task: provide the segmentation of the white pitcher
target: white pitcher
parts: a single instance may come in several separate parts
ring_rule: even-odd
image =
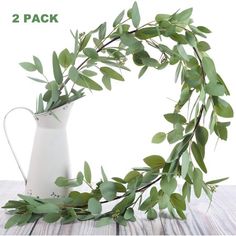
[[[62,176],[70,178],[70,165],[68,148],[67,139],[66,126],[72,103],[67,104],[52,110],[52,111],[36,114],[28,108],[22,107],[17,107],[12,109],[5,115],[3,123],[4,125],[4,129],[7,140],[20,171],[25,181],[26,186],[25,191],[26,194],[42,198],[67,196],[69,188],[56,187],[55,183],[56,177]],[[32,114],[36,121],[37,126],[33,146],[27,178],[13,149],[8,136],[6,126],[6,119],[9,113],[17,109],[23,109],[28,111]]]

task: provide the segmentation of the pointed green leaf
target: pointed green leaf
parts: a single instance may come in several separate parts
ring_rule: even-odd
[[[220,84],[215,81],[209,81],[211,82],[206,85],[205,86],[205,90],[209,95],[216,96],[223,96],[225,93],[225,88],[224,86]]]
[[[48,83],[44,80],[40,79],[28,76],[27,75],[28,78],[34,81],[41,83]]]
[[[99,36],[99,39],[102,40],[105,38],[106,34],[106,22],[105,22],[99,26],[99,34],[98,32]]]
[[[230,104],[224,100],[218,97],[213,97],[214,108],[217,114],[218,115],[225,118],[232,118],[234,114],[233,110]]]
[[[206,74],[210,81],[215,82],[217,81],[217,75],[214,62],[213,61],[211,58],[205,56],[202,58],[202,62],[204,71]]]
[[[124,78],[117,72],[111,68],[109,67],[101,67],[100,70],[104,75],[110,78],[117,80],[124,81]]]
[[[132,22],[135,28],[137,28],[139,26],[140,22],[140,16],[139,9],[137,3],[138,2],[134,2],[134,3],[131,10],[131,14]]]
[[[146,28],[142,28],[135,32],[135,36],[140,39],[143,40],[144,40],[148,39],[153,38],[160,35],[160,32],[158,28],[156,27],[144,27]]]
[[[207,142],[208,138],[208,132],[206,128],[202,126],[198,126],[195,132],[195,136],[196,136],[197,143],[199,143],[203,146],[205,146]]]
[[[158,132],[160,133],[155,134],[152,139],[152,143],[158,143],[156,144],[163,142],[165,140],[166,136],[167,135],[163,132]]]
[[[89,33],[85,35],[80,45],[80,49],[78,50],[82,51],[87,45],[91,37],[91,33],[89,31]]]
[[[175,113],[167,113],[169,114],[165,114],[164,116],[167,121],[171,123],[175,124],[179,123],[177,124],[185,124],[186,122],[186,118],[183,116],[179,114]]]
[[[170,201],[174,208],[181,210],[185,210],[186,208],[185,200],[182,195],[181,195],[178,193],[173,193],[172,195],[171,193],[170,200]]]
[[[19,214],[17,214],[9,218],[5,225],[5,229],[8,229],[17,224],[21,218],[21,215]]]
[[[185,180],[185,178],[187,175],[189,169],[190,157],[188,151],[185,151],[182,156],[182,160],[181,171],[181,175]]]
[[[203,175],[200,169],[196,168],[194,168],[193,177],[193,181],[194,191],[197,198],[199,198],[201,196],[203,181]]]
[[[59,85],[63,82],[63,76],[60,65],[59,64],[58,56],[57,55],[55,51],[53,53],[53,71],[54,77],[56,81]]]
[[[109,90],[111,90],[111,80],[108,76],[104,75],[102,79],[102,81],[105,87]]]
[[[212,185],[217,184],[228,179],[229,179],[229,177],[225,177],[225,178],[218,179],[206,182],[206,184],[208,184]]]
[[[113,23],[113,27],[116,27],[119,23],[120,25],[120,23],[122,20],[124,16],[125,11],[123,10],[116,18]]]
[[[43,74],[43,67],[41,62],[39,58],[35,56],[33,56],[34,63],[36,68],[39,73]]]
[[[189,57],[186,52],[184,48],[180,43],[178,46],[177,44],[177,50],[179,54],[183,60],[188,61],[189,59]]]
[[[37,70],[36,66],[34,64],[27,62],[23,62],[18,64],[20,65],[20,66],[27,71],[32,72]]]
[[[211,30],[204,26],[198,26],[197,29],[204,33],[211,33]]]
[[[85,180],[89,183],[91,183],[91,170],[89,165],[88,162],[85,161],[84,164],[84,174]]]
[[[202,154],[198,146],[194,141],[191,146],[191,149],[194,157],[197,163],[202,170],[206,173],[207,173],[207,171],[206,167],[204,163]]]

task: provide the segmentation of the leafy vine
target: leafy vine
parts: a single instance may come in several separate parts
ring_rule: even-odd
[[[45,76],[41,60],[34,55],[33,62],[23,62],[19,64],[26,70],[32,72],[37,71],[43,78],[28,77],[33,80],[45,84],[46,91],[37,98],[37,113],[51,111],[55,108],[81,98],[85,95],[84,89],[102,91],[102,86],[91,78],[96,77],[99,72],[102,76],[102,83],[110,91],[112,80],[124,81],[123,75],[115,69],[130,71],[125,64],[130,56],[135,64],[141,67],[139,74],[139,79],[150,69],[160,70],[169,65],[177,65],[175,77],[175,83],[180,77],[181,93],[173,113],[164,114],[164,118],[173,125],[173,129],[167,133],[162,131],[154,135],[152,139],[152,143],[162,143],[166,138],[169,144],[175,144],[167,160],[159,155],[152,155],[144,158],[145,166],[131,170],[124,178],[115,177],[108,179],[103,168],[101,168],[102,179],[93,186],[90,166],[86,161],[84,165],[84,171],[78,173],[76,179],[69,179],[59,176],[55,182],[60,187],[77,187],[86,183],[92,191],[88,192],[71,191],[68,197],[41,199],[32,196],[18,195],[22,200],[9,200],[3,208],[9,209],[9,213],[14,215],[6,222],[5,228],[36,221],[41,218],[45,221],[51,223],[61,219],[61,223],[70,223],[78,220],[82,221],[92,219],[96,220],[96,225],[101,226],[116,222],[122,225],[126,225],[128,221],[135,221],[134,207],[138,204],[138,209],[146,213],[149,220],[157,218],[156,205],[161,210],[168,209],[171,215],[185,219],[186,201],[190,201],[192,188],[197,198],[201,196],[203,190],[211,200],[218,183],[228,178],[205,181],[204,174],[208,172],[204,161],[205,147],[208,140],[208,133],[214,133],[222,140],[227,140],[227,128],[231,122],[219,121],[219,117],[228,118],[233,117],[233,110],[229,103],[220,97],[229,95],[229,91],[221,77],[217,72],[213,61],[207,52],[210,48],[208,43],[198,39],[206,37],[210,30],[203,26],[194,26],[191,18],[192,8],[172,14],[158,14],[153,21],[140,26],[140,15],[137,3],[135,1],[132,8],[127,11],[127,20],[123,11],[114,19],[112,32],[107,34],[106,22],[102,24],[94,30],[86,33],[71,32],[75,41],[73,53],[66,48],[58,55],[54,51],[52,57],[54,79],[51,81]],[[188,119],[180,113],[182,108],[189,102],[191,98],[196,98]],[[114,201],[114,207],[107,212],[103,212],[101,204]],[[177,178],[182,178],[184,182],[181,193],[177,192]],[[153,49],[160,51],[160,60],[149,55]],[[172,47],[163,44],[163,39],[171,39]],[[204,127],[204,121],[207,116],[209,120],[209,128]],[[94,47],[87,47],[91,42],[93,37]],[[151,188],[145,199],[143,193]],[[82,58],[82,62],[78,66],[74,65]],[[192,48],[193,55],[187,51]]]

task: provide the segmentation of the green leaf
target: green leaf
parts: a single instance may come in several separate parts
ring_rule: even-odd
[[[193,185],[195,194],[198,199],[201,195],[202,189],[203,179],[203,175],[200,169],[196,168],[194,168],[193,175]]]
[[[185,180],[185,178],[187,175],[189,169],[190,157],[188,151],[186,150],[182,155],[182,160],[181,171],[181,175]]]
[[[39,58],[35,56],[33,56],[34,63],[36,68],[39,73],[43,74],[43,67],[41,62]]]
[[[185,210],[186,208],[185,200],[184,200],[183,196],[178,193],[173,193],[172,195],[171,193],[170,200],[170,201],[174,208],[181,210]]]
[[[147,70],[148,68],[148,66],[143,66],[140,71],[138,75],[138,78],[141,78]]]
[[[149,156],[143,159],[145,163],[153,169],[160,169],[164,167],[165,166],[165,162],[164,158],[158,155],[152,155],[150,156]]]
[[[83,184],[83,181],[84,177],[82,172],[80,171],[79,171],[76,178],[76,181],[78,185],[79,186]]]
[[[196,136],[197,143],[202,144],[200,145],[205,146],[207,142],[208,138],[208,132],[206,128],[202,126],[198,126],[195,132],[195,136]]]
[[[27,62],[23,62],[18,64],[20,65],[20,66],[27,71],[32,72],[37,70],[36,66],[34,64]]]
[[[216,113],[220,116],[226,118],[232,118],[234,114],[233,110],[229,103],[228,103],[224,100],[218,97],[213,97],[214,108]]]
[[[82,71],[83,74],[89,77],[96,76],[97,74],[97,73],[91,70],[86,69]]]
[[[97,215],[101,213],[102,209],[102,205],[101,204],[98,200],[94,198],[90,198],[88,202],[88,209],[93,215]]]
[[[204,56],[202,59],[202,62],[204,71],[209,79],[210,81],[215,82],[217,81],[217,75],[214,63],[212,59],[208,57]]]
[[[219,138],[223,140],[227,140],[228,133],[227,130],[227,126],[230,125],[230,122],[216,122],[215,127],[214,125],[214,130],[216,134]]]
[[[28,78],[34,81],[41,83],[48,83],[44,80],[40,79],[28,76],[27,75]]]
[[[59,63],[58,57],[55,51],[53,53],[53,71],[54,77],[56,81],[59,85],[63,82],[63,76]]]
[[[62,67],[67,68],[72,64],[73,60],[73,58],[71,54],[68,50],[69,49],[64,49],[59,55],[59,63]]]
[[[101,67],[100,70],[104,75],[110,78],[117,80],[124,81],[124,78],[117,72],[111,68],[109,67]]]
[[[192,142],[191,149],[194,157],[197,163],[202,170],[206,173],[207,173],[207,171],[206,167],[204,163],[202,154],[198,146],[195,142]]]
[[[42,204],[36,207],[33,212],[38,213],[36,214],[52,213],[59,213],[60,209],[57,205],[50,203],[44,203],[46,204]]]
[[[189,20],[190,16],[191,17],[193,9],[191,8],[187,8],[189,9],[184,10],[181,12],[175,15],[174,16],[173,18],[179,22],[183,22]]]
[[[112,201],[116,196],[116,186],[114,182],[106,181],[108,182],[103,182],[99,187],[99,188],[104,199],[108,201]]]
[[[135,200],[135,194],[136,193],[132,192],[125,197],[118,203],[114,206],[112,210],[113,212],[117,212],[117,211],[121,213],[119,214],[123,214],[127,208],[131,206],[132,205],[134,200]]]
[[[186,31],[185,35],[187,40],[190,46],[191,45],[192,47],[196,47],[197,45],[197,41],[195,35],[190,31]]]
[[[140,15],[138,7],[137,2],[134,2],[134,3],[131,10],[131,14],[132,22],[135,28],[137,28],[139,26],[140,22]]]
[[[112,86],[111,88],[111,80],[108,76],[104,75],[102,79],[102,81],[105,87],[109,90],[111,90]]]
[[[204,52],[209,50],[210,49],[210,45],[206,42],[205,41],[201,41],[197,43],[197,46],[198,50]]]
[[[177,50],[179,54],[183,60],[188,61],[189,59],[189,57],[186,52],[184,48],[180,43],[178,46],[177,44]]]
[[[46,214],[43,216],[43,220],[48,223],[53,223],[57,221],[61,218],[61,214],[59,213],[49,213],[47,214]]]
[[[17,224],[19,225],[23,225],[27,223],[28,223],[28,222],[31,218],[32,217],[32,213],[30,212],[26,212],[22,214],[21,213],[21,218],[18,222]]]
[[[84,54],[88,57],[92,59],[97,59],[98,58],[98,54],[96,50],[93,48],[87,48],[83,49]]]
[[[42,94],[40,94],[38,100],[38,102],[37,113],[41,113],[44,112],[44,107]]]
[[[152,220],[156,219],[157,217],[157,213],[155,209],[153,208],[152,208],[148,210],[147,213],[147,219]]]
[[[106,22],[105,22],[99,26],[99,31],[98,36],[99,34],[99,39],[102,40],[105,38],[106,34]]]
[[[160,133],[155,134],[152,139],[152,143],[156,143],[157,144],[163,142],[166,138],[166,133],[162,132],[158,132]]]
[[[21,218],[21,214],[17,214],[9,218],[5,225],[5,229],[8,229],[17,224]]]
[[[78,50],[82,51],[87,45],[91,37],[91,32],[89,32],[89,33],[85,35],[80,45],[80,49]]]
[[[72,66],[69,71],[69,78],[76,84],[83,87],[88,88],[92,90],[98,90],[96,91],[102,90],[102,87],[97,83],[86,76],[82,74],[80,74],[74,66]]]
[[[88,162],[85,161],[84,164],[84,174],[85,180],[89,183],[91,183],[91,170],[89,165]]]
[[[113,23],[113,27],[115,27],[119,24],[120,24],[124,16],[125,11],[123,10],[116,18]]]
[[[133,208],[127,208],[126,212],[125,210],[124,218],[125,220],[129,220],[133,218],[134,216],[134,212]]]
[[[162,21],[168,21],[170,17],[170,15],[166,14],[160,14],[156,15],[155,19],[157,23],[161,22]]]
[[[165,194],[166,193],[168,195],[172,194],[175,190],[177,187],[177,182],[175,178],[174,177],[167,179],[169,178],[165,176],[163,177],[162,178],[160,184],[161,188]]]
[[[198,26],[197,29],[204,33],[211,33],[211,30],[204,26]]]
[[[135,34],[136,37],[142,40],[144,40],[148,39],[153,38],[160,35],[160,32],[158,28],[156,27],[145,27],[147,28],[142,28],[136,31]]]
[[[180,125],[177,122],[175,129],[168,133],[167,135],[167,139],[170,144],[172,144],[182,139],[183,137],[183,132],[184,128]]]
[[[140,176],[140,173],[138,171],[132,170],[134,171],[130,171],[129,174],[128,172],[124,178],[124,181],[127,183],[134,179],[135,178]]]
[[[175,78],[175,84],[177,81],[182,68],[182,64],[181,60],[178,64],[177,69],[176,67]]]
[[[165,114],[164,116],[167,121],[174,124],[185,124],[186,122],[186,118],[183,116],[179,114],[175,113],[167,113],[169,114]]]
[[[96,223],[96,227],[99,227],[108,225],[112,223],[113,223],[113,219],[110,217],[102,217],[104,218],[100,218]]]
[[[215,81],[209,81],[211,82],[206,85],[205,86],[205,90],[209,95],[216,96],[223,96],[225,92],[225,88],[224,86],[220,84]]]
[[[104,182],[108,181],[108,179],[102,166],[101,167],[101,171],[103,179]]]
[[[206,182],[206,184],[208,184],[212,185],[217,184],[228,179],[229,179],[229,177],[225,177],[225,178],[218,179]]]
[[[132,35],[128,33],[123,33],[125,34],[122,34],[120,38],[122,43],[127,46],[128,46],[128,50],[127,50],[129,54],[131,53],[133,54],[144,50],[144,47],[140,41],[138,40]]]

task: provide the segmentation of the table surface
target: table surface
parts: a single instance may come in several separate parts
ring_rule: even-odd
[[[120,226],[116,223],[106,226],[97,228],[94,221],[78,222],[71,224],[62,225],[59,221],[55,223],[51,224],[46,223],[41,220],[35,223],[31,223],[20,227],[16,225],[8,230],[4,229],[4,225],[9,217],[10,216],[6,214],[4,209],[0,209],[0,235],[27,235],[87,235],[236,235],[236,186],[220,186],[214,195],[212,204],[208,211],[209,201],[204,195],[199,199],[192,199],[191,203],[187,205],[187,220],[182,220],[174,219],[164,212],[162,212],[156,220],[148,221],[145,216],[137,212],[137,221],[128,223],[127,227]],[[14,181],[0,181],[0,206],[4,205],[8,200],[16,198],[18,193],[24,193],[24,186],[22,182]]]

